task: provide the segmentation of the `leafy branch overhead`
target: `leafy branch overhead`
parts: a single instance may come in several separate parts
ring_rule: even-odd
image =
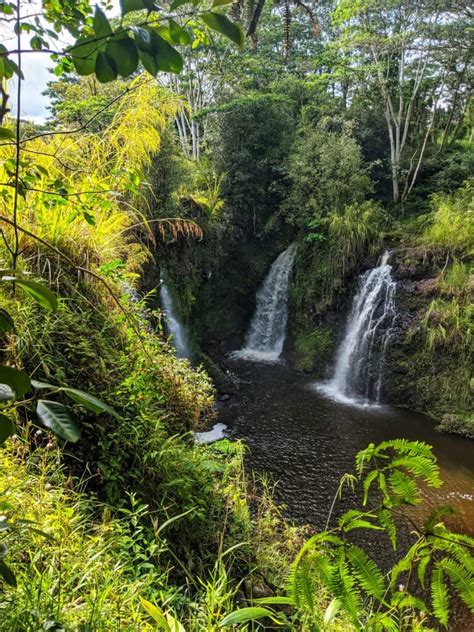
[[[91,25],[84,28],[83,32],[76,42],[65,51],[67,56],[72,62],[78,74],[84,76],[95,74],[100,82],[107,83],[115,80],[117,76],[128,77],[136,71],[140,63],[150,74],[155,75],[160,71],[178,73],[183,69],[183,59],[176,47],[189,45],[196,40],[193,26],[200,23],[228,38],[239,46],[243,46],[243,33],[239,25],[235,25],[225,14],[212,10],[202,11],[200,4],[192,3],[189,11],[184,14],[186,18],[185,27],[177,23],[178,14],[162,15],[160,7],[153,2],[136,0],[121,3],[122,17],[131,12],[147,10],[147,18],[127,26],[122,23],[115,29],[99,6],[96,8]],[[175,2],[170,7],[171,11],[189,3]]]

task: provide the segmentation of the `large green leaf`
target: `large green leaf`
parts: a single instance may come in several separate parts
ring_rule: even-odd
[[[78,74],[82,76],[90,75],[94,73],[97,54],[100,47],[98,42],[96,42],[94,37],[85,37],[77,39],[73,47],[66,51],[71,57],[75,68]]]
[[[160,627],[160,628],[166,632],[170,632],[170,628],[165,618],[163,611],[152,603],[140,596],[140,600],[143,607],[149,615]]]
[[[15,432],[15,426],[11,419],[4,414],[0,414],[0,446]]]
[[[93,19],[93,24],[94,32],[97,38],[103,38],[112,35],[112,30],[110,26],[109,22],[105,14],[99,6],[96,7]]]
[[[183,60],[179,52],[170,45],[156,30],[149,27],[133,27],[134,36],[139,56],[146,70],[154,75],[159,71],[179,73],[183,66]]]
[[[160,35],[156,34],[156,52],[154,56],[158,70],[167,72],[180,73],[183,67],[183,59],[179,52],[163,39]]]
[[[121,76],[126,77],[130,76],[137,68],[139,59],[136,46],[132,39],[127,36],[127,37],[121,39],[108,41],[106,52],[107,56],[113,59],[116,65],[117,71]]]
[[[244,41],[244,35],[241,27],[230,20],[224,15],[220,13],[209,11],[201,14],[202,19],[208,27],[222,34],[242,48]]]
[[[264,617],[268,617],[275,621],[276,620],[273,612],[265,608],[259,607],[247,607],[234,611],[228,615],[220,622],[219,627],[225,627],[256,620]]]
[[[31,384],[30,379],[26,372],[12,367],[2,365],[0,368],[0,384],[8,385],[14,392],[17,397],[20,398],[31,388]]]
[[[54,293],[44,285],[35,281],[20,279],[16,283],[39,304],[50,311],[56,311],[58,306],[58,300]]]
[[[74,401],[80,404],[90,410],[96,413],[106,412],[114,416],[118,416],[115,410],[110,406],[101,401],[101,400],[93,395],[77,389],[62,387],[61,390]]]
[[[160,8],[159,3],[155,0],[120,0],[121,9],[122,15],[132,11],[143,10],[145,9],[150,12],[159,10]]]
[[[99,82],[106,83],[114,81],[117,77],[117,67],[114,59],[107,54],[103,52],[98,52],[95,65],[95,73]]]
[[[71,442],[77,442],[80,437],[80,433],[79,429],[71,417],[70,410],[58,402],[47,400],[39,400],[37,404],[36,412],[42,423],[60,437]]]
[[[0,332],[5,332],[14,331],[15,327],[14,322],[9,313],[5,309],[0,309]]]
[[[191,37],[188,31],[184,29],[181,25],[171,18],[170,17],[169,21],[169,32],[172,40],[174,44],[188,45],[191,41]]]

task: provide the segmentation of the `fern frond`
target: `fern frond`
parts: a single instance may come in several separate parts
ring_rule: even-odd
[[[371,484],[375,481],[379,475],[379,471],[377,470],[372,470],[365,478],[363,484],[364,495],[363,498],[363,506],[366,506],[368,500],[368,496]]]
[[[365,467],[366,462],[370,461],[373,457],[375,452],[375,443],[370,443],[365,449],[358,452],[355,458],[356,466],[356,470],[359,476],[361,475]]]
[[[433,611],[434,616],[438,619],[443,626],[447,627],[449,612],[448,591],[443,579],[443,570],[438,565],[433,571],[431,579],[431,592]]]
[[[420,583],[423,588],[425,587],[425,581],[426,571],[429,564],[431,560],[431,556],[428,552],[425,554],[423,554],[419,562],[417,572],[418,578]]]
[[[388,535],[390,539],[393,548],[395,551],[397,544],[397,532],[395,523],[393,519],[392,515],[389,510],[385,509],[380,509],[377,515],[379,523],[382,528]]]
[[[332,576],[333,594],[340,602],[342,607],[355,625],[357,629],[360,629],[359,613],[361,612],[361,599],[356,587],[356,583],[350,572],[348,565],[342,558],[336,566],[334,566]]]
[[[451,559],[443,559],[439,564],[440,568],[448,575],[456,591],[460,597],[472,612],[474,612],[474,575],[456,561]]]
[[[390,483],[393,494],[403,503],[414,505],[419,502],[419,492],[416,484],[409,476],[398,470],[394,470],[390,476]]]
[[[363,589],[367,594],[376,598],[382,601],[385,590],[385,582],[382,573],[376,563],[368,557],[360,547],[356,546],[352,546],[347,552],[347,556],[354,573]]]
[[[456,510],[449,506],[440,506],[434,511],[433,511],[425,522],[424,527],[424,532],[427,534],[432,533],[435,528],[440,522],[441,518],[445,516],[454,514]]]
[[[390,440],[382,442],[377,446],[374,452],[374,456],[383,456],[383,453],[388,450],[392,450],[396,453],[412,456],[420,456],[429,459],[435,459],[432,451],[432,447],[423,442],[417,441],[410,441],[406,439],[402,439],[398,439]]]
[[[439,467],[434,459],[428,459],[422,456],[406,456],[392,460],[390,465],[390,469],[403,468],[410,472],[412,475],[420,477],[424,479],[425,483],[431,487],[437,488],[441,486],[442,482],[439,475]]]

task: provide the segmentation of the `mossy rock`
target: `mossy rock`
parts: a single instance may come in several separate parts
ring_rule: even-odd
[[[321,327],[309,332],[302,332],[297,334],[294,341],[295,361],[295,365],[298,370],[306,372],[316,372],[318,376],[322,376],[327,365],[333,356],[334,348],[334,340],[332,331],[326,327]]]

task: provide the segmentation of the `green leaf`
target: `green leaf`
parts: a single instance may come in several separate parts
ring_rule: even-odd
[[[58,390],[59,388],[60,387],[51,384],[40,381],[35,380],[31,380],[31,384],[35,390],[51,389]]]
[[[188,31],[186,30],[174,20],[171,18],[169,18],[169,31],[171,38],[175,44],[189,45],[191,41],[191,37]]]
[[[270,605],[295,605],[295,601],[292,597],[284,596],[271,596],[269,597],[265,597],[253,600],[253,603],[261,605],[261,604]]]
[[[15,330],[14,322],[9,313],[5,310],[0,308],[0,332],[7,332]]]
[[[385,587],[384,579],[382,573],[374,561],[370,559],[360,547],[356,546],[352,546],[347,553],[347,557],[360,584],[367,594],[374,597],[379,600],[383,598]]]
[[[443,579],[443,573],[442,568],[438,567],[433,570],[431,581],[431,591],[433,610],[434,615],[444,627],[447,627],[449,611],[448,596],[448,591]]]
[[[96,413],[106,412],[118,418],[118,416],[115,410],[110,406],[106,404],[96,397],[90,394],[77,389],[72,388],[62,387],[61,389],[69,398],[85,407],[86,408]]]
[[[4,561],[0,559],[0,575],[4,580],[7,584],[15,588],[16,588],[17,584],[16,579],[14,574]]]
[[[48,288],[43,284],[33,281],[20,279],[17,280],[17,284],[38,303],[43,307],[52,312],[56,311],[58,306],[57,296]]]
[[[214,0],[213,4],[212,5],[213,8],[224,6],[230,4],[231,4],[235,1],[233,0]]]
[[[13,140],[16,139],[16,135],[14,131],[8,128],[4,127],[0,127],[0,140],[11,139]]]
[[[31,387],[30,379],[26,372],[9,366],[0,366],[0,384],[8,385],[15,393],[16,397],[21,398]]]
[[[107,54],[103,52],[98,52],[95,65],[95,73],[99,82],[103,83],[107,83],[113,81],[117,78],[117,67],[114,59]]]
[[[462,566],[457,562],[451,559],[445,559],[440,562],[440,565],[448,575],[458,594],[472,612],[474,612],[474,579],[472,575],[466,567]]]
[[[140,49],[138,51],[139,58],[144,67],[150,74],[154,76],[158,73],[158,68],[154,56],[150,53],[144,50]]]
[[[220,628],[256,620],[264,617],[268,617],[275,621],[274,613],[266,608],[258,607],[247,607],[235,611],[226,616],[219,624]]]
[[[339,610],[341,606],[340,602],[337,598],[333,598],[330,603],[325,612],[323,622],[324,626],[328,626],[333,620]]]
[[[364,480],[363,487],[364,491],[363,504],[364,507],[367,504],[368,496],[371,484],[377,478],[379,473],[378,470],[372,470],[366,477]]]
[[[183,67],[183,59],[180,53],[167,42],[160,35],[156,34],[157,39],[156,42],[156,52],[154,56],[158,70],[167,72],[180,73]]]
[[[241,27],[230,20],[224,15],[220,13],[210,11],[201,14],[200,17],[209,28],[222,34],[235,43],[240,47],[242,47],[244,42],[244,35]]]
[[[111,40],[107,45],[106,54],[115,61],[118,74],[124,77],[130,76],[137,68],[139,59],[136,46],[132,39],[128,37],[117,40]]]
[[[46,400],[38,400],[36,411],[39,418],[45,426],[53,431],[57,435],[64,439],[73,443],[77,442],[80,437],[80,433],[79,429],[73,420],[70,414],[70,410],[61,404],[57,402]]]
[[[94,32],[97,38],[103,38],[112,35],[112,30],[110,26],[109,22],[105,14],[99,6],[96,7],[93,19],[93,24]]]
[[[152,603],[141,597],[140,596],[140,601],[143,607],[152,619],[161,626],[161,628],[167,632],[171,632],[169,625],[165,618],[163,611]]]
[[[380,524],[383,529],[388,535],[390,539],[393,548],[395,551],[397,544],[397,533],[396,526],[391,513],[388,509],[382,509],[378,511],[377,516]]]
[[[183,60],[179,52],[172,47],[155,29],[139,27],[134,27],[135,40],[139,56],[146,70],[155,76],[159,70],[160,71],[179,73],[183,66]]]
[[[120,0],[121,11],[122,15],[124,15],[129,12],[133,11],[142,10],[146,8],[145,4],[143,0]]]
[[[0,445],[2,445],[10,436],[14,434],[15,430],[15,425],[10,418],[3,414],[0,414]]]
[[[94,73],[97,54],[100,48],[99,43],[95,41],[94,37],[84,37],[79,39],[75,42],[74,46],[67,50],[72,59],[73,64],[78,74],[82,76],[90,75]]]

